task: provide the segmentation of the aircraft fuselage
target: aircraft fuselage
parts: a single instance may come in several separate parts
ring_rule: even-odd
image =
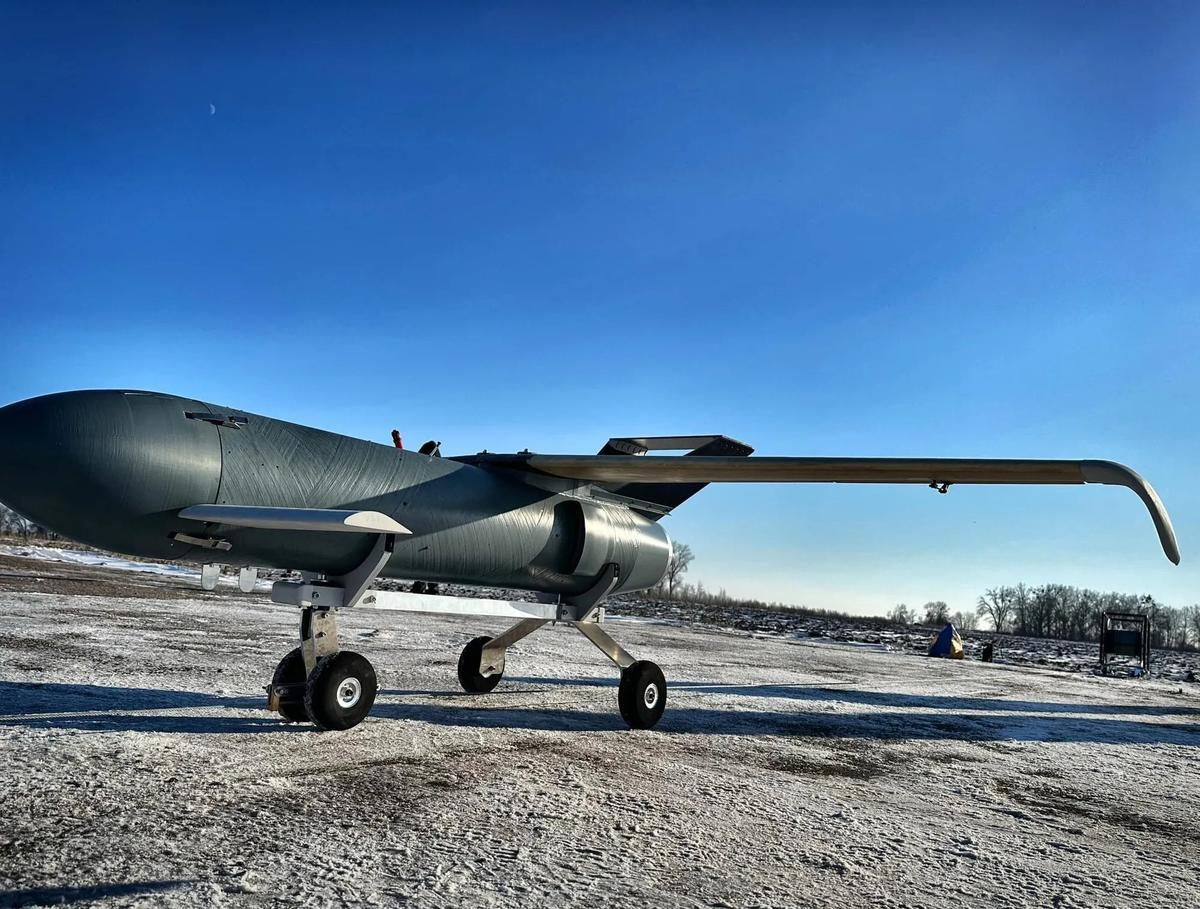
[[[595,497],[589,484],[546,480],[544,489],[519,474],[426,455],[190,399],[156,393],[118,390],[59,393],[0,407],[0,499],[33,520],[65,536],[100,548],[144,557],[292,569],[337,575],[360,564],[373,542],[370,534],[309,532],[214,525],[179,518],[180,509],[199,504],[371,510],[389,516],[413,532],[398,537],[385,574],[395,577],[527,589],[567,595],[586,590],[607,562],[623,566],[617,591],[652,587],[664,575],[671,547],[664,529],[621,503]],[[220,552],[175,539],[176,534],[228,543]]]

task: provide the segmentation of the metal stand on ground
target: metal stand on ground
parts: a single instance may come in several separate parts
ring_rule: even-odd
[[[1131,613],[1103,612],[1102,617],[1100,643],[1100,666],[1102,674],[1109,675],[1113,657],[1132,658],[1138,660],[1140,672],[1148,675],[1150,670],[1150,655],[1151,633],[1149,617],[1143,614]]]

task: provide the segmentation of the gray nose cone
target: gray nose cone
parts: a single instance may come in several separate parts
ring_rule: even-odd
[[[146,556],[168,557],[181,555],[187,548],[169,539],[169,533],[182,527],[174,513],[188,505],[215,502],[221,475],[220,431],[212,423],[186,418],[185,412],[209,410],[202,402],[143,392],[83,391],[42,396],[0,408],[0,500],[30,519],[68,537],[100,548]]]

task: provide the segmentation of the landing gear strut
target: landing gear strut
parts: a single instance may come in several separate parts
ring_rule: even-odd
[[[311,722],[320,729],[342,730],[353,727],[365,718],[373,705],[378,688],[375,670],[366,657],[353,652],[338,650],[336,620],[333,611],[319,611],[311,607],[301,610],[301,646],[289,652],[276,667],[271,685],[267,687],[269,708],[278,711],[286,722]]]
[[[268,706],[288,722],[310,721],[320,729],[349,729],[364,720],[373,705],[379,687],[373,667],[364,656],[338,649],[337,609],[351,607],[465,616],[513,617],[521,620],[495,638],[479,637],[466,644],[459,657],[457,671],[460,686],[470,694],[483,694],[494,690],[503,676],[507,648],[550,622],[574,626],[622,671],[617,703],[622,717],[632,729],[650,729],[660,720],[666,705],[667,687],[662,671],[652,662],[635,660],[602,627],[605,597],[618,585],[619,567],[615,562],[604,565],[589,591],[563,600],[556,597],[535,602],[474,599],[418,593],[371,591],[370,587],[394,551],[395,534],[381,533],[366,560],[346,575],[323,578],[307,573],[300,582],[278,581],[272,587],[272,601],[300,607],[300,646],[286,655],[277,666],[268,690]]]
[[[570,611],[559,618],[576,628],[622,670],[618,693],[618,706],[622,717],[632,729],[651,729],[661,718],[666,707],[667,685],[661,669],[653,662],[636,660],[602,629],[603,610],[600,604],[617,582],[617,566],[610,563],[590,591],[559,607]],[[479,637],[472,640],[463,649],[458,660],[458,680],[466,693],[479,694],[493,691],[503,675],[506,652],[509,646],[546,624],[545,620],[525,619],[496,638]]]

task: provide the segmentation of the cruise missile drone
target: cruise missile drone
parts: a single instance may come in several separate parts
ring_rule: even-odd
[[[664,712],[668,688],[658,665],[631,657],[602,627],[607,596],[656,586],[667,570],[672,546],[659,520],[711,482],[920,483],[944,493],[951,484],[1114,484],[1133,489],[1148,509],[1167,557],[1178,564],[1179,552],[1167,513],[1152,487],[1128,467],[1104,460],[1077,460],[749,457],[752,448],[721,435],[610,439],[596,456],[482,453],[443,459],[434,445],[408,451],[185,398],[142,391],[99,390],[51,394],[0,408],[0,500],[48,529],[96,547],[145,557],[242,567],[243,582],[262,566],[299,571],[301,580],[274,582],[271,600],[299,608],[299,646],[281,658],[268,689],[268,706],[287,720],[329,729],[348,729],[367,717],[377,693],[376,673],[366,657],[338,648],[338,609],[380,609],[516,619],[497,637],[476,637],[464,647],[458,661],[458,682],[470,694],[489,693],[502,678],[508,647],[550,622],[574,626],[621,669],[617,706],[630,728],[653,728]],[[380,576],[535,591],[536,603],[371,590]]]

